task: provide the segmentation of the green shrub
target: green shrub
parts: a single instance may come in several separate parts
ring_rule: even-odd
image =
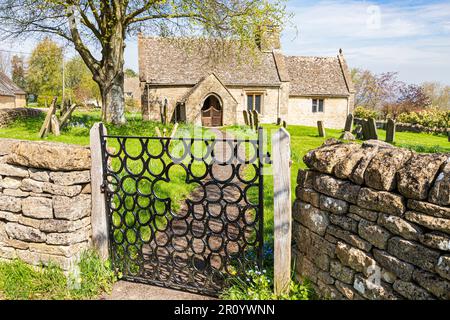
[[[377,119],[380,115],[377,111],[373,110],[367,109],[361,106],[359,106],[355,108],[353,114],[355,118],[367,119],[372,118]]]
[[[417,124],[427,127],[431,128],[435,127],[442,128],[447,128],[450,123],[450,111],[446,111],[433,108],[429,109],[416,112],[412,112],[402,113],[397,117],[397,121],[402,123]]]
[[[266,270],[260,271],[256,268],[255,270],[248,270],[248,278],[244,279],[237,277],[232,280],[231,286],[222,293],[220,297],[221,299],[230,300],[307,300],[315,298],[315,294],[307,281],[300,283],[295,280],[291,280],[290,285],[289,293],[280,295],[275,295],[273,287],[273,276],[270,272],[266,272]]]
[[[78,267],[74,273],[66,275],[60,267],[54,264],[35,267],[27,264],[20,260],[9,261],[0,262],[0,299],[22,300],[27,299],[86,299],[98,297],[103,292],[109,292],[112,288],[112,284],[117,280],[108,262],[103,262],[95,252],[91,251],[87,251],[82,254]]]

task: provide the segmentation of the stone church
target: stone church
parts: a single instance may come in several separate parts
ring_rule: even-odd
[[[142,94],[141,101],[144,120],[161,120],[161,114],[167,114],[168,120],[207,126],[224,126],[244,123],[243,110],[256,110],[260,115],[260,123],[274,123],[280,118],[290,124],[315,126],[318,120],[323,120],[327,128],[343,128],[346,117],[354,106],[354,87],[341,49],[335,57],[286,56],[281,50],[279,34],[276,30],[264,33],[259,42],[257,50],[241,48],[238,43],[229,42],[226,48],[213,49],[220,45],[213,39],[200,41],[194,38],[182,38],[176,39],[139,36],[138,41],[140,85]],[[219,54],[214,58],[214,52]]]

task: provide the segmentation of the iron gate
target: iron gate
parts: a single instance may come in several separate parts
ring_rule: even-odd
[[[104,135],[101,127],[100,132],[103,160],[103,184],[109,221],[111,259],[115,270],[121,273],[124,279],[211,295],[217,295],[231,277],[245,276],[247,270],[262,266],[263,244],[263,164],[268,156],[263,156],[262,129],[258,129],[258,139],[235,139],[148,137]],[[175,191],[182,184],[188,184],[184,190],[189,190],[188,194],[179,194]]]

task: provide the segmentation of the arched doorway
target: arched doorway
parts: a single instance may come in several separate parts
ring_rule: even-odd
[[[223,111],[221,103],[218,97],[214,95],[211,95],[206,98],[204,102],[201,110],[202,118],[202,126],[211,127],[222,126],[222,111]]]

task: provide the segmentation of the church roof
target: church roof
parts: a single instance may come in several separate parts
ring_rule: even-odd
[[[231,85],[254,86],[279,86],[283,82],[290,82],[290,96],[313,96],[317,95],[348,96],[353,90],[353,86],[345,60],[341,53],[336,57],[284,56],[281,50],[274,50],[270,52],[241,48],[238,42],[228,41],[223,49],[215,39],[202,40],[195,38],[168,38],[139,36],[138,44],[139,54],[139,72],[141,81],[154,85],[195,85],[210,74],[214,74],[227,86]]]
[[[351,89],[347,87],[346,76],[344,75],[346,66],[342,66],[339,57],[317,57],[295,56],[285,56],[286,65],[289,75],[290,81],[290,95],[298,96],[311,95],[321,95],[344,96],[348,96]],[[351,78],[348,82],[351,83]]]
[[[14,83],[7,75],[0,71],[0,95],[9,96],[14,96],[17,94],[26,94],[24,90],[23,90]]]

